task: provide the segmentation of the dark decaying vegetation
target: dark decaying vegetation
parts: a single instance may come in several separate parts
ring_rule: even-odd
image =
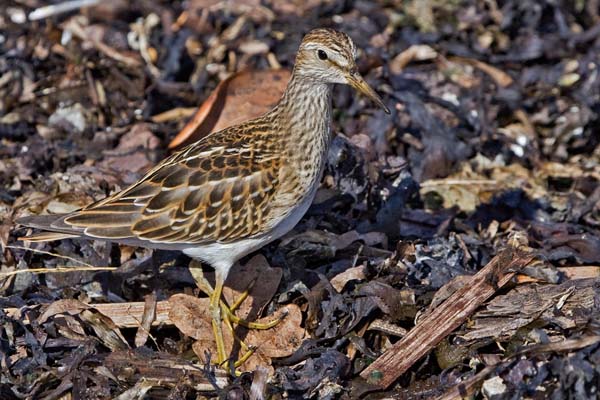
[[[473,395],[477,398],[596,398],[600,384],[600,7],[599,1],[468,0],[348,1],[217,0],[159,1],[103,0],[90,7],[39,17],[42,0],[4,0],[0,9],[0,387],[1,399],[274,398],[450,398]],[[271,331],[235,331],[258,350],[234,380],[210,366],[211,333],[206,298],[200,296],[191,274],[203,271],[183,255],[82,240],[67,240],[26,247],[16,238],[28,232],[12,223],[18,216],[71,211],[136,181],[146,170],[170,152],[168,145],[221,80],[241,70],[289,69],[302,35],[318,25],[347,32],[362,50],[358,67],[393,112],[389,116],[345,86],[334,89],[334,139],[322,185],[309,212],[291,233],[244,260],[229,281],[225,295],[230,301],[254,280],[249,298],[238,312],[251,319],[288,311],[285,321]],[[245,81],[219,87],[219,100],[206,105],[238,117],[256,112],[242,95],[265,108],[282,85],[270,75],[258,86]]]

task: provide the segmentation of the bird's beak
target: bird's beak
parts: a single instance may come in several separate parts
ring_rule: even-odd
[[[371,88],[361,75],[357,72],[348,72],[346,76],[348,84],[372,100],[384,110],[388,114],[390,114],[390,110],[388,108],[383,102],[379,95]]]

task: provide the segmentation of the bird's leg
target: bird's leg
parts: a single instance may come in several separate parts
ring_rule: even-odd
[[[272,321],[267,323],[263,323],[249,322],[236,316],[233,312],[238,308],[248,296],[255,282],[254,280],[243,293],[234,302],[230,308],[222,298],[222,291],[224,283],[223,275],[215,268],[215,288],[212,287],[204,275],[200,264],[194,260],[190,263],[190,272],[200,290],[209,296],[209,309],[212,321],[211,321],[217,349],[217,365],[223,365],[227,360],[227,355],[223,335],[223,330],[221,322],[224,322],[234,338],[239,342],[241,350],[243,353],[239,359],[234,363],[234,368],[238,367],[248,360],[257,349],[253,346],[249,346],[236,335],[233,324],[240,325],[252,329],[270,329],[279,323],[286,315],[285,313]]]
[[[230,321],[238,325],[240,325],[250,329],[264,330],[269,329],[275,326],[284,319],[286,314],[283,314],[279,317],[267,323],[262,323],[250,322],[240,318],[232,313],[239,308],[242,303],[246,300],[256,281],[254,278],[244,291],[234,302],[229,308],[225,307],[224,311]]]
[[[217,288],[213,288],[205,277],[202,271],[201,266],[197,261],[193,260],[190,264],[190,272],[200,290],[209,296],[210,301],[209,305],[211,314],[213,331],[217,347],[218,358],[216,362],[220,365],[226,361],[226,355],[221,325],[221,321],[225,322],[232,335],[239,343],[244,354],[235,362],[234,366],[237,367],[245,362],[254,352],[255,348],[249,346],[236,336],[232,323],[246,322],[233,315],[226,303],[221,298],[221,293],[217,293]],[[220,280],[220,287],[219,291],[222,293],[223,279],[217,279],[220,274],[216,274],[217,287]],[[235,304],[237,308],[242,302],[238,300]],[[221,347],[223,355],[219,354]],[[219,303],[219,307],[214,305]]]
[[[222,321],[221,314],[220,300],[223,286],[223,279],[218,273],[216,277],[215,287],[210,296],[209,308],[211,315],[213,332],[217,348],[217,363],[220,365],[224,363],[227,359],[223,337],[223,334],[221,322]]]
[[[226,322],[233,333],[234,330],[231,323],[243,326],[252,329],[264,330],[269,329],[275,326],[285,318],[285,314],[267,323],[262,323],[250,322],[236,316],[234,312],[247,298],[254,285],[257,280],[253,280],[246,289],[234,302],[232,306],[228,306],[221,298],[220,303],[225,322]],[[192,260],[190,267],[190,272],[200,290],[211,298],[214,290],[202,272],[200,265],[196,265],[197,261]],[[242,345],[247,349],[249,346]]]

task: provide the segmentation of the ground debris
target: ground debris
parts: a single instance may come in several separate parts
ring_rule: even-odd
[[[600,12],[597,1],[360,1],[200,0],[164,2],[129,1],[51,2],[7,0],[0,14],[0,398],[179,399],[214,398],[458,398],[597,398],[600,354],[600,131]],[[197,278],[212,282],[213,272],[180,254],[73,239],[24,247],[16,238],[29,233],[12,222],[21,216],[72,211],[132,184],[171,150],[220,128],[260,114],[276,102],[285,87],[301,35],[319,25],[348,32],[359,48],[358,69],[393,111],[388,115],[347,87],[335,87],[332,101],[334,138],[316,200],[302,220],[288,235],[241,261],[227,283],[223,296],[230,305],[248,289],[248,297],[235,312],[238,317],[266,322],[288,310],[280,326],[268,331],[251,331],[235,325],[234,334],[257,348],[240,377],[230,377],[210,363],[214,349],[207,297],[197,289]]]

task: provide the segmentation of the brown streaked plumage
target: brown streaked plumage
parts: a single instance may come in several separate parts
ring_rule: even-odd
[[[355,63],[356,47],[346,34],[329,29],[315,29],[307,34],[300,45],[293,73],[285,93],[276,107],[261,117],[212,134],[170,156],[145,175],[139,182],[122,191],[70,214],[26,217],[16,221],[20,224],[49,231],[23,239],[33,241],[43,241],[73,237],[81,237],[160,249],[178,249],[194,258],[208,263],[216,269],[216,286],[210,295],[219,364],[226,360],[221,329],[221,308],[219,304],[222,285],[232,265],[242,257],[285,234],[298,222],[312,201],[320,180],[330,140],[331,106],[331,86],[335,83],[349,84],[366,95],[388,111],[381,100],[359,75]],[[224,307],[225,317],[230,315]]]

